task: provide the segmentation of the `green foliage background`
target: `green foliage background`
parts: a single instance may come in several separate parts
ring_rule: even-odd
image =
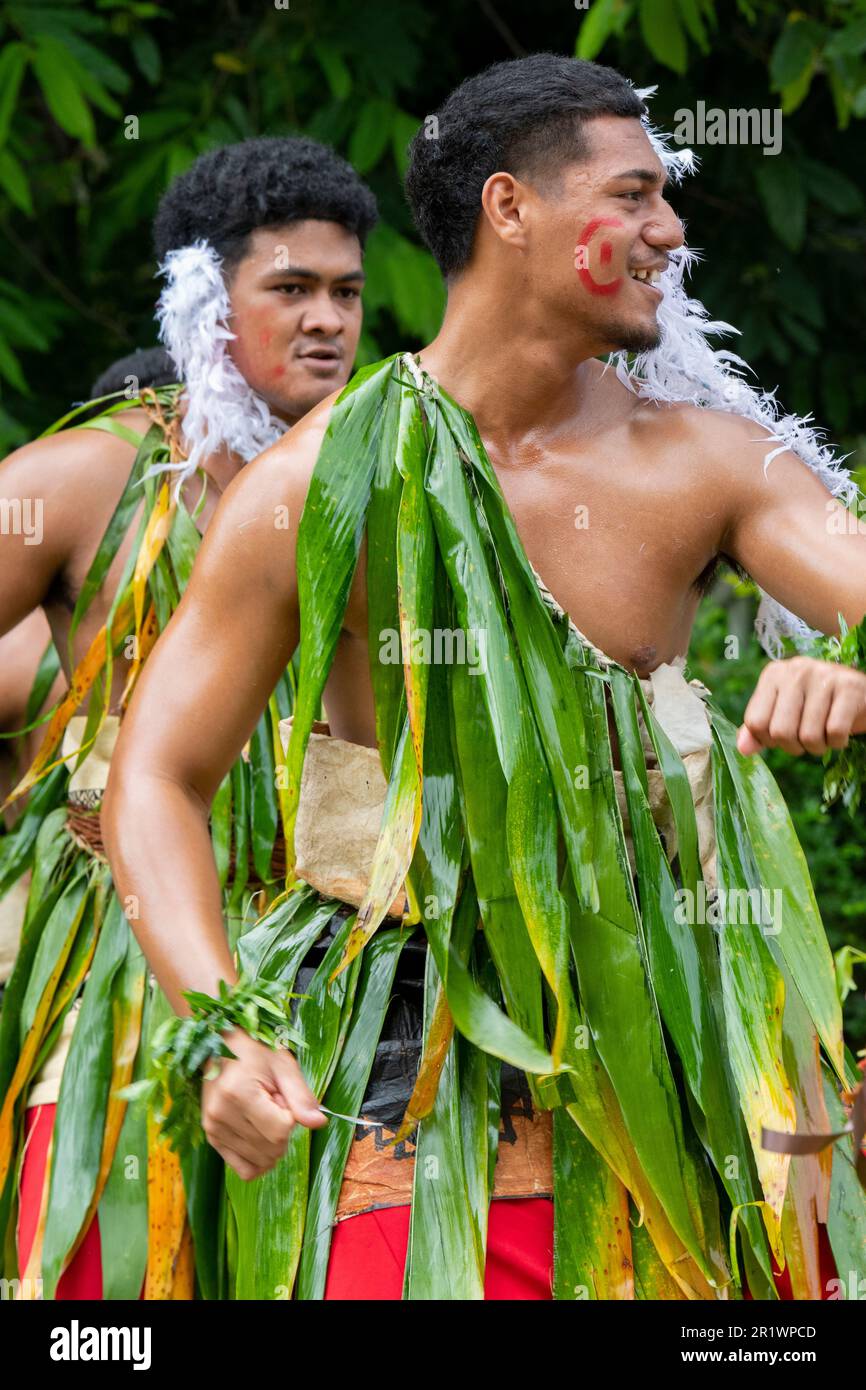
[[[706,253],[693,285],[713,313],[743,330],[737,347],[786,406],[815,415],[855,466],[865,467],[866,202],[863,191],[866,115],[866,0],[818,0],[795,7],[780,0],[591,0],[438,0],[187,0],[172,9],[142,0],[31,0],[0,6],[0,448],[22,443],[87,393],[91,380],[116,356],[154,341],[152,313],[156,293],[149,224],[164,184],[207,148],[255,134],[301,131],[336,145],[370,181],[384,216],[369,245],[363,361],[421,343],[435,332],[444,301],[438,272],[415,238],[400,188],[407,140],[453,85],[489,62],[546,49],[611,62],[641,86],[658,83],[653,118],[671,130],[679,108],[783,108],[783,152],[767,158],[758,146],[701,146],[702,172],[671,195],[693,245]],[[821,815],[821,763],[771,754],[769,759],[797,816],[834,946],[866,940],[866,828],[840,811]],[[690,654],[693,670],[714,687],[731,717],[738,720],[764,660],[750,631],[755,597],[729,575],[704,603]],[[866,1007],[856,994],[847,1007],[857,1040],[866,1042]],[[742,638],[737,660],[724,658],[724,638],[734,632]]]

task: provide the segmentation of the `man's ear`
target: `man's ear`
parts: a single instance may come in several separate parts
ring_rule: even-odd
[[[515,249],[525,249],[527,238],[527,214],[531,190],[511,173],[498,172],[491,175],[485,182],[481,197],[481,206],[488,223],[495,235]]]

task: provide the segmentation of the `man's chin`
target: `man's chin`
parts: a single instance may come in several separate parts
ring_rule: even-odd
[[[624,351],[631,354],[647,353],[658,347],[662,336],[662,329],[656,321],[651,324],[625,324],[615,325],[611,337],[614,351]]]
[[[336,391],[342,390],[346,383],[344,379],[345,373],[341,373],[338,378],[320,383],[305,383],[303,388],[291,393],[287,393],[277,396],[271,391],[266,403],[274,413],[291,424],[299,420]]]

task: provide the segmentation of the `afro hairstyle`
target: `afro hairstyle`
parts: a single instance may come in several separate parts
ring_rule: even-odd
[[[221,258],[229,274],[245,254],[250,234],[258,228],[280,226],[307,219],[336,222],[358,237],[362,247],[378,216],[375,197],[350,164],[327,146],[305,137],[258,137],[205,152],[185,172],[174,179],[160,201],[154,223],[154,240],[157,259],[161,265],[169,252],[205,239]]]

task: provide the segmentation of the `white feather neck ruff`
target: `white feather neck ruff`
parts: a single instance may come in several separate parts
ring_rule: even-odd
[[[635,357],[630,374],[625,352],[612,354],[618,378],[629,388],[643,398],[664,402],[683,402],[747,417],[767,430],[767,442],[776,445],[764,457],[764,471],[778,454],[791,450],[807,464],[834,497],[846,504],[859,495],[857,484],[823,439],[823,433],[812,424],[813,417],[785,414],[772,393],[748,385],[743,375],[752,369],[734,352],[712,349],[707,339],[713,334],[739,333],[731,324],[712,320],[701,302],[688,296],[682,282],[699,255],[685,246],[671,253],[670,263],[658,282],[663,295],[657,314],[663,333],[658,348]],[[817,633],[763,590],[755,625],[758,639],[770,657],[783,655],[782,636],[808,640]],[[671,137],[659,132],[644,118],[643,125],[670,178],[677,182],[697,166],[693,151],[671,149]],[[636,91],[645,100],[657,90],[653,87]]]
[[[173,359],[185,388],[186,409],[182,424],[182,436],[187,458],[185,462],[160,465],[154,471],[174,471],[179,474],[176,492],[206,459],[224,446],[248,462],[280,438],[289,426],[272,414],[266,402],[253,391],[228,354],[227,343],[236,336],[227,328],[231,307],[221,270],[221,261],[208,241],[203,240],[169,252],[159,271],[167,280],[157,305],[159,336]]]

